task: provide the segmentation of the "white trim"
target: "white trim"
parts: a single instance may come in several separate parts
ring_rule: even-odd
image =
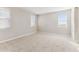
[[[29,33],[22,35],[11,38],[8,38],[10,39],[0,41],[0,43],[4,43],[8,41],[14,40],[22,37],[31,35],[37,32],[31,32],[33,33]]]

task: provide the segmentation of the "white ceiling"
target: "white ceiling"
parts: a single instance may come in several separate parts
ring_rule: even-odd
[[[38,14],[42,14],[52,12],[63,10],[70,9],[70,7],[22,7],[23,10],[27,10],[33,13]]]

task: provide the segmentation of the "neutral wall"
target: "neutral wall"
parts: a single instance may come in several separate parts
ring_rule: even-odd
[[[75,7],[74,10],[75,8],[74,15],[75,13],[74,18],[74,25],[75,23],[74,28],[74,40],[79,43],[79,7]]]
[[[39,15],[38,20],[39,31],[46,32],[58,33],[65,34],[69,34],[70,36],[71,32],[71,10],[68,10],[64,11],[58,11],[61,12],[67,13],[68,17],[67,15],[68,19],[67,17],[68,21],[68,28],[67,28],[63,26],[59,27],[61,26],[58,26],[57,13],[59,12],[54,12],[45,14]]]
[[[76,7],[72,8],[72,39],[77,42],[79,43],[79,7]]]
[[[7,29],[0,30],[0,41],[3,40],[5,40],[15,37],[22,35],[28,34],[29,33],[36,32],[36,28],[37,30],[36,26],[32,28],[31,29],[30,22],[31,24],[30,20],[31,22],[31,16],[36,14],[33,14],[27,11],[25,11],[19,8],[9,8],[11,13],[11,17],[10,21],[11,23],[11,27]]]

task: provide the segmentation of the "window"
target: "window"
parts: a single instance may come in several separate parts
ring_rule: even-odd
[[[58,15],[58,25],[67,25],[67,13],[63,12],[59,12]]]
[[[6,8],[0,8],[0,29],[3,29],[11,27],[10,26],[9,17],[10,19],[10,14],[8,9]]]
[[[32,15],[34,16],[31,16],[31,27],[34,27],[36,23],[36,16]]]

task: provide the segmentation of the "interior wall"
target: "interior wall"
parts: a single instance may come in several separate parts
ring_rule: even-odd
[[[78,17],[79,13],[79,7],[74,7],[72,8],[71,19],[71,27],[72,39],[75,41],[79,43],[79,15]]]
[[[78,17],[79,13],[79,7],[75,7],[74,9],[75,9],[74,13],[75,11],[74,15],[75,13],[74,17],[74,21],[75,25],[74,30],[75,28],[74,33],[74,40],[79,43],[79,15]]]
[[[6,40],[10,38],[16,37],[22,35],[34,32],[36,32],[37,29],[36,26],[32,28],[31,27],[30,22],[31,24],[30,20],[31,22],[31,16],[36,14],[33,14],[27,11],[25,11],[19,8],[15,8],[11,7],[13,8],[9,8],[11,13],[11,19],[10,17],[11,27],[7,29],[2,29],[4,30],[0,29],[0,42],[2,40]]]
[[[71,23],[73,23],[71,25],[73,26],[71,26],[72,38],[75,42],[79,43],[79,7],[74,7],[73,9],[72,7],[72,12],[71,17],[72,15],[71,19],[72,17],[71,21],[72,19]]]
[[[67,28],[63,26],[59,27],[61,26],[58,26],[58,20],[57,13],[59,12],[54,12],[45,14],[39,15],[38,20],[39,31],[46,32],[60,33],[63,34],[69,34],[70,36],[71,32],[71,10],[66,10],[62,11],[58,11],[61,12],[67,13],[68,24],[67,27],[69,28]]]

